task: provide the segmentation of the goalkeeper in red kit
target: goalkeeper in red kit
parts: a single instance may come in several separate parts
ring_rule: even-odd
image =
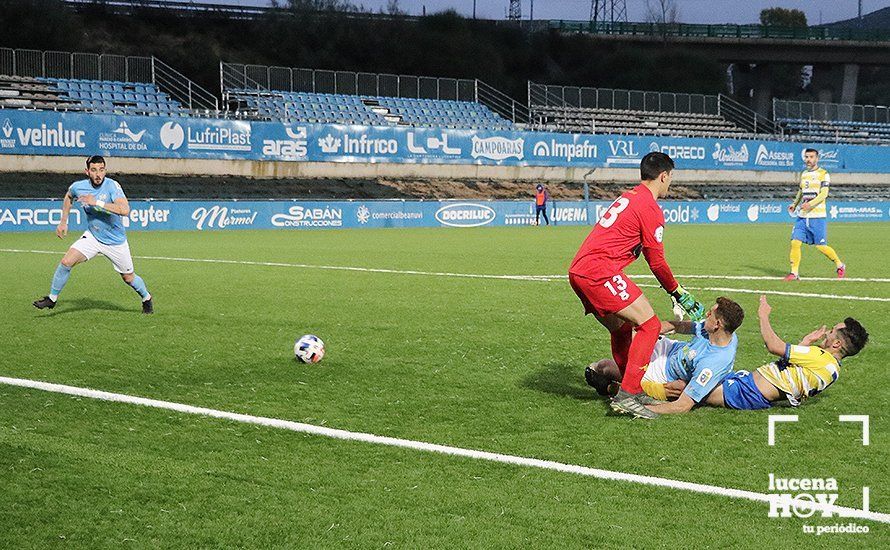
[[[667,154],[652,151],[643,158],[640,165],[641,183],[615,200],[599,220],[581,246],[569,269],[569,282],[585,308],[585,314],[592,314],[610,331],[612,355],[623,375],[621,387],[610,403],[615,411],[641,418],[654,418],[659,416],[644,406],[654,401],[643,392],[640,383],[659,336],[661,323],[648,300],[623,270],[642,253],[659,283],[695,322],[705,315],[704,307],[676,281],[665,259],[663,243],[664,215],[656,200],[667,195],[675,163]]]

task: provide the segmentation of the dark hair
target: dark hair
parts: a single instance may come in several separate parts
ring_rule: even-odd
[[[808,149],[805,149],[804,153],[815,153],[818,158],[819,155],[819,151],[815,149],[811,148],[806,148]]]
[[[99,155],[93,155],[87,158],[86,163],[87,169],[92,164],[106,164],[104,157]]]
[[[844,321],[844,327],[838,331],[844,341],[843,348],[846,357],[855,355],[867,344],[869,335],[860,322],[848,316]]]
[[[716,314],[723,323],[723,327],[726,332],[733,333],[743,322],[745,314],[741,306],[737,303],[725,297],[718,297],[716,301],[717,305]]]
[[[659,152],[651,152],[644,156],[640,164],[641,180],[646,181],[656,180],[662,172],[671,172],[675,165],[673,160],[666,154]]]

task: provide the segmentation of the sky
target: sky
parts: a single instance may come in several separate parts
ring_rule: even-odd
[[[759,12],[764,8],[779,7],[803,10],[810,24],[827,23],[856,17],[858,9],[858,0],[674,0],[678,7],[680,23],[723,23],[746,24],[759,23]],[[534,2],[534,19],[560,19],[583,20],[589,19],[591,0],[522,0],[523,17],[528,19],[532,2]],[[399,0],[400,8],[411,15],[421,15],[425,5],[427,14],[452,8],[467,16],[472,16],[474,0]],[[475,0],[477,17],[489,19],[504,19],[509,0]],[[646,0],[626,0],[629,21],[646,21]],[[864,14],[890,6],[890,0],[862,0]],[[199,0],[208,3],[251,5],[269,5],[268,0]],[[374,11],[385,9],[388,0],[351,0],[355,4],[359,4]]]

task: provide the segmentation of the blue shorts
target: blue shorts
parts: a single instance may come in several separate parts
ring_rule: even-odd
[[[791,237],[792,240],[798,240],[810,245],[827,245],[827,218],[798,218],[794,226]]]
[[[742,410],[753,410],[766,409],[771,407],[771,403],[765,398],[755,384],[752,373],[745,371],[735,371],[726,377],[722,385],[724,402],[727,408]]]

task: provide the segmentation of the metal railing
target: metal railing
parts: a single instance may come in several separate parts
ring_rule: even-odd
[[[732,122],[742,129],[754,134],[765,134],[784,139],[784,128],[769,118],[764,116],[723,94],[719,94],[718,99],[718,107],[720,116]]]
[[[496,89],[476,79],[462,79],[328,70],[255,65],[220,62],[220,81],[223,98],[228,103],[232,92],[238,91],[273,92],[297,92],[422,99],[468,101],[484,104],[499,115],[515,123],[528,123],[528,108]]]
[[[125,56],[120,55],[0,48],[0,74],[12,76],[110,81],[153,84],[179,102],[186,108],[192,110],[218,110],[218,99],[211,93],[155,57]]]
[[[766,134],[779,137],[783,137],[783,128],[767,118],[723,94],[711,95],[632,90],[546,85],[528,81],[528,101],[530,112],[531,126],[535,128],[545,128],[552,117],[554,108],[565,110],[563,116],[583,115],[588,110],[605,110],[706,115],[716,115],[734,124],[742,131],[753,134]],[[596,125],[595,115],[590,114],[591,129],[595,131]]]
[[[874,123],[890,124],[890,107],[885,106],[812,102],[773,99],[773,119],[792,119],[830,121]]]
[[[599,109],[628,110],[704,114],[719,114],[718,97],[711,95],[615,89],[548,85],[540,84],[528,81],[528,103],[533,112],[536,106],[548,106]]]
[[[550,28],[562,32],[568,32],[616,36],[638,36],[658,38],[676,37],[680,38],[757,39],[802,40],[890,42],[890,31],[883,29],[853,29],[829,27],[802,27],[759,25],[734,25],[640,23],[550,20]]]

